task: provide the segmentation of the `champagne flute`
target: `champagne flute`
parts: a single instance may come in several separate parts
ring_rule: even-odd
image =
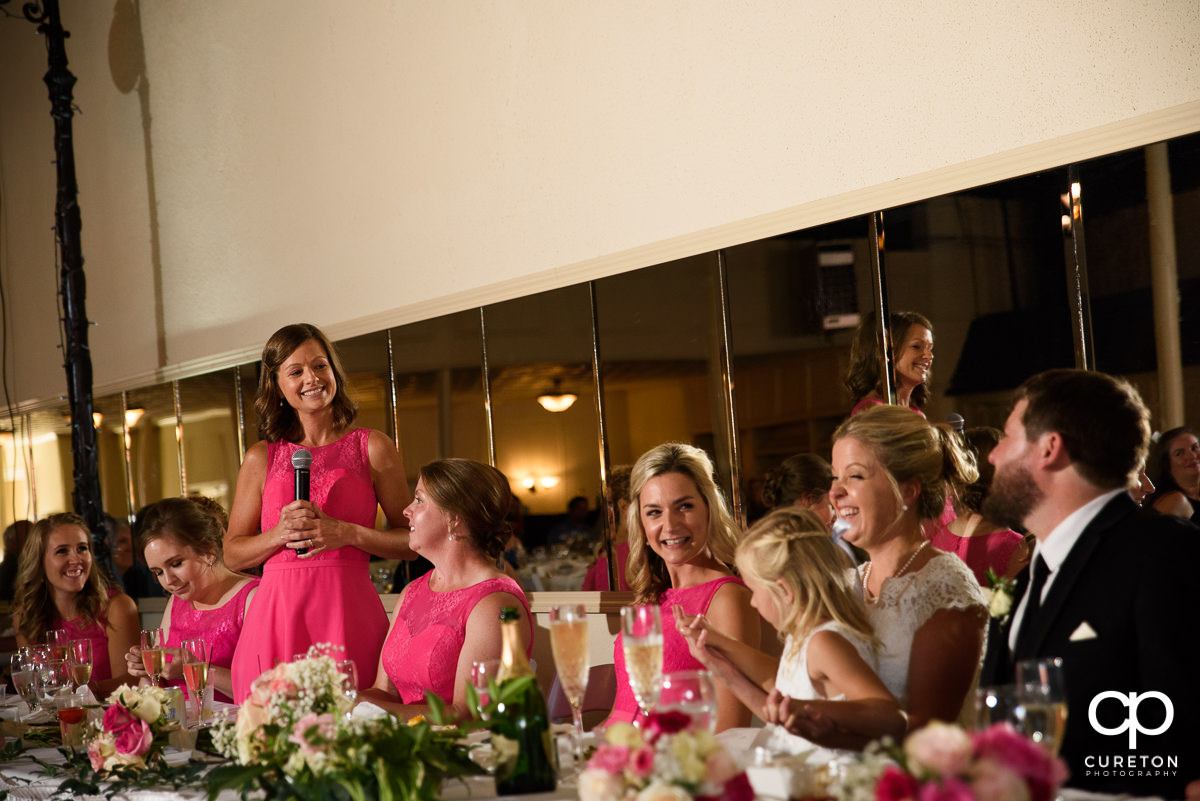
[[[582,705],[587,686],[589,669],[588,646],[588,631],[586,609],[583,604],[569,604],[551,607],[549,614],[551,647],[562,689],[571,707],[574,725],[574,758],[577,763],[583,763],[583,738]]]
[[[1067,709],[1063,662],[1061,657],[1023,660],[1017,664],[1017,698],[1019,705],[1018,714],[1024,733],[1054,756],[1058,754],[1066,727]]]
[[[65,660],[67,657],[67,650],[70,639],[70,635],[66,629],[55,629],[47,632],[47,646],[50,650],[50,658],[57,660]]]
[[[26,704],[31,715],[38,705],[36,690],[35,662],[28,647],[23,647],[11,658],[11,674],[15,689]]]
[[[655,703],[655,680],[662,673],[663,659],[663,642],[661,612],[658,605],[621,607],[623,648],[626,670],[632,689],[642,714],[648,716]]]
[[[160,679],[164,669],[165,655],[163,650],[162,633],[161,629],[156,628],[140,631],[141,655],[144,667],[153,686],[160,686]]]
[[[204,708],[209,683],[210,651],[205,641],[200,638],[183,640],[181,647],[183,675],[190,694],[194,700],[196,711],[196,724],[193,728],[202,728],[204,724]]]
[[[68,663],[75,688],[76,690],[88,683],[93,669],[93,652],[92,641],[88,639],[71,640],[68,646]]]
[[[500,659],[473,661],[470,680],[477,693],[480,707],[480,716],[482,720],[488,720],[489,716],[483,709],[489,703],[491,699],[489,682],[497,681],[500,665]]]
[[[342,695],[349,701],[349,705],[352,710],[357,700],[357,693],[358,679],[355,661],[348,659],[335,662],[335,668],[342,676]]]

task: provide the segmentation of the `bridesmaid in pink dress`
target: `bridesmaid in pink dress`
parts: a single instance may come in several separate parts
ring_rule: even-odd
[[[922,415],[929,396],[928,382],[931,376],[934,343],[932,323],[920,313],[903,311],[890,314],[888,326],[892,342],[897,406],[905,406]],[[873,313],[866,316],[860,324],[851,346],[850,363],[844,383],[854,402],[851,416],[870,406],[883,403],[886,396],[884,382],[880,369],[883,357],[877,318]]]
[[[131,598],[112,586],[94,565],[92,553],[92,538],[84,520],[74,513],[59,513],[40,520],[32,527],[20,554],[13,610],[13,622],[18,646],[43,641],[48,630],[66,629],[70,639],[90,639],[93,644],[93,670],[89,685],[97,696],[102,698],[130,678],[124,669],[124,654],[139,638],[139,619],[136,604]]]
[[[180,686],[187,695],[179,650],[186,639],[204,639],[210,650],[210,681],[216,700],[230,702],[233,696],[230,668],[245,616],[260,580],[256,577],[230,571],[222,560],[222,540],[224,533],[224,512],[215,503],[204,498],[168,498],[153,504],[142,513],[138,546],[142,550],[149,569],[170,596],[160,624],[168,651],[162,683],[167,686]],[[134,647],[125,655],[129,673],[147,683],[148,678],[141,660],[141,647]]]
[[[465,459],[445,459],[422,466],[412,502],[404,512],[409,522],[411,548],[434,564],[432,570],[407,585],[398,599],[392,626],[381,655],[373,687],[360,696],[407,718],[426,711],[425,692],[432,691],[460,715],[468,714],[465,691],[474,661],[497,659],[501,656],[500,611],[508,605],[523,608],[522,633],[528,655],[532,653],[532,622],[528,604],[521,587],[498,566],[511,531],[506,519],[511,496],[507,477],[493,467]]]
[[[686,640],[676,630],[674,606],[690,617],[703,614],[714,628],[757,649],[762,635],[760,617],[751,605],[751,593],[731,570],[739,534],[712,476],[712,462],[704,451],[686,444],[666,443],[646,452],[636,463],[631,474],[631,504],[626,515],[630,533],[629,580],[638,604],[660,604],[663,630],[663,672],[704,668],[690,653]],[[632,721],[640,714],[625,668],[622,634],[618,634],[613,652],[618,690],[609,722]],[[717,685],[717,730],[750,725],[751,713],[727,687]]]
[[[263,564],[263,577],[234,655],[231,673],[235,700],[245,699],[253,678],[319,643],[329,643],[357,664],[360,686],[376,663],[387,628],[387,615],[368,574],[369,555],[413,559],[405,531],[375,529],[377,507],[381,507],[390,525],[398,525],[409,496],[401,458],[394,443],[382,432],[352,427],[358,408],[346,390],[345,374],[332,344],[317,327],[294,323],[275,332],[264,347],[260,382],[255,404],[260,440],[247,451],[238,478],[237,490],[224,545],[225,561],[235,571]],[[295,500],[291,456],[302,447],[312,453],[310,501]]]

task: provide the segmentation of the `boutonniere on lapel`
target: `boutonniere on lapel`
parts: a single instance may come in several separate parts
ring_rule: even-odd
[[[1001,578],[989,567],[985,574],[986,587],[981,588],[988,606],[988,613],[991,618],[998,618],[1002,626],[1006,622],[1011,613],[1015,598],[1015,580],[1011,578]]]

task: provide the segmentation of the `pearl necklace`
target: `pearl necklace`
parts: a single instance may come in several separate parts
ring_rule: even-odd
[[[930,543],[925,539],[891,578],[899,578],[905,573],[924,548]],[[869,604],[874,602],[878,599],[871,596],[868,589],[868,585],[873,562],[868,561],[865,566],[863,578],[863,589],[864,601]]]

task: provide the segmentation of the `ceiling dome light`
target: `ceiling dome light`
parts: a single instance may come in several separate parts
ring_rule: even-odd
[[[571,407],[578,398],[577,394],[562,391],[561,384],[561,379],[555,379],[552,390],[538,395],[537,402],[547,411],[556,413],[565,411]]]

